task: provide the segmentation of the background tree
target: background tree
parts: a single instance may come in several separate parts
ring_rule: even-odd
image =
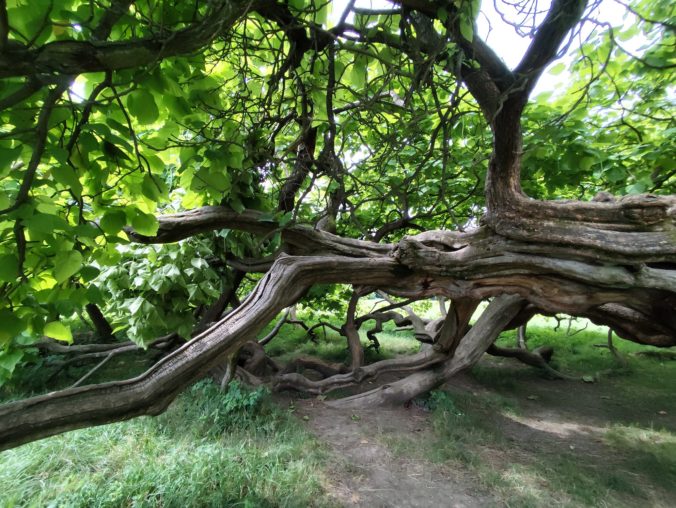
[[[478,2],[404,0],[384,9],[368,10],[349,2],[337,21],[326,18],[331,4],[318,2],[157,2],[56,0],[48,3],[0,1],[0,113],[4,125],[0,141],[0,291],[3,297],[0,372],[6,378],[40,349],[60,349],[42,336],[71,343],[71,327],[85,310],[101,336],[124,335],[137,343],[98,344],[78,351],[104,358],[145,343],[170,351],[145,373],[131,380],[68,389],[0,407],[0,443],[8,447],[71,429],[162,411],[182,389],[217,366],[227,365],[225,383],[233,375],[277,388],[322,393],[387,372],[410,372],[399,381],[333,403],[342,406],[404,401],[437,385],[478,359],[503,329],[523,324],[534,314],[563,312],[609,326],[620,338],[666,347],[676,344],[674,148],[671,110],[674,28],[669,2],[640,2],[626,7],[633,24],[617,28],[598,19],[598,2],[555,0],[545,8],[537,1],[497,3],[507,22],[533,39],[518,65],[510,70],[477,33]],[[343,328],[352,361],[347,368],[308,358],[291,370],[267,358],[255,335],[283,309],[326,292],[325,284],[349,284]],[[375,316],[356,316],[358,299],[376,291],[411,301],[442,295],[452,301],[443,323],[413,323],[419,338],[434,345],[410,357],[365,364],[358,327],[406,304],[394,299]],[[579,47],[568,92],[528,100],[540,76],[571,44]],[[481,301],[494,298],[472,328],[468,322]],[[322,376],[305,377],[297,368],[312,369]],[[638,38],[645,43],[637,51],[626,45]]]

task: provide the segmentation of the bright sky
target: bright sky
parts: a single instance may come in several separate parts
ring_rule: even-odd
[[[494,0],[483,0],[480,14],[477,20],[479,34],[507,64],[511,68],[515,67],[526,50],[530,42],[530,38],[519,36],[513,27],[503,21],[494,8]],[[604,0],[598,10],[594,15],[598,20],[610,22],[613,26],[632,23],[634,18],[625,16],[627,10],[615,0]],[[570,78],[569,72],[565,71],[555,76],[545,73],[540,79],[534,91],[533,96],[541,92],[552,91],[563,88]],[[334,0],[330,6],[329,19],[329,24],[336,25],[348,3],[348,0]],[[397,8],[397,6],[385,0],[356,0],[355,6],[361,8],[380,9]],[[638,51],[645,41],[639,37],[624,44],[634,51]],[[84,84],[82,80],[76,80],[71,89],[78,97],[84,93]],[[545,11],[549,7],[550,0],[537,0],[538,8]],[[499,5],[503,5],[502,11],[506,13],[510,11],[509,7],[502,4],[502,0],[497,0]],[[571,60],[570,55],[562,59],[567,65]],[[352,21],[352,14],[347,20]]]
[[[503,21],[494,8],[494,0],[482,0],[481,13],[477,19],[478,33],[506,63],[511,69],[516,66],[527,49],[530,42],[530,38],[519,36],[513,27]],[[626,12],[623,6],[612,0],[603,1],[596,16],[600,20],[607,21],[614,25],[619,25],[623,23],[623,16]],[[533,95],[547,91],[554,91],[569,81],[569,75],[566,71],[555,76],[546,74],[541,77]],[[398,7],[386,0],[357,0],[354,6],[362,8],[379,9],[394,8]],[[331,21],[335,24],[339,19],[349,0],[334,0],[330,17]],[[538,8],[544,11],[549,7],[549,0],[537,0]],[[505,14],[510,12],[509,6],[502,5],[501,9]],[[570,62],[570,58],[563,58],[566,63]],[[498,0],[498,5],[503,4]]]

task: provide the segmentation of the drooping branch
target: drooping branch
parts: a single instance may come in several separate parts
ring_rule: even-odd
[[[254,337],[281,309],[294,303],[311,284],[344,282],[380,285],[396,285],[399,280],[395,262],[389,258],[363,259],[284,256],[277,260],[273,268],[259,283],[243,304],[215,325],[161,360],[142,375],[130,380],[69,389],[0,406],[0,450],[77,428],[123,420],[143,414],[159,414],[185,386],[202,376],[236,348]]]
[[[154,237],[143,236],[129,229],[127,233],[133,241],[141,243],[170,243],[205,232],[226,228],[239,230],[263,236],[281,229],[282,241],[294,247],[293,254],[309,253],[311,254],[326,253],[349,256],[379,256],[388,255],[392,246],[342,237],[302,225],[292,225],[282,228],[272,219],[261,212],[248,210],[238,213],[226,207],[207,206],[197,209],[159,217],[159,229]]]

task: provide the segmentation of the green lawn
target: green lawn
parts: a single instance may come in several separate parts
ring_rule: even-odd
[[[0,506],[109,507],[131,506],[194,507],[252,506],[304,506],[321,504],[323,497],[321,465],[324,456],[317,442],[299,426],[293,416],[273,404],[266,392],[242,390],[235,384],[226,395],[210,382],[204,381],[194,386],[171,406],[167,412],[157,418],[143,417],[131,421],[76,431],[29,444],[0,454]]]

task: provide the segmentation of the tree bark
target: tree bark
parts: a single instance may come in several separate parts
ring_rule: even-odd
[[[330,402],[329,406],[341,408],[362,408],[383,405],[391,405],[400,404],[437,387],[459,372],[474,365],[481,356],[496,339],[499,334],[521,309],[525,303],[523,299],[514,295],[504,295],[494,299],[482,314],[477,322],[464,337],[453,355],[436,368],[415,373],[403,379],[364,393]]]

